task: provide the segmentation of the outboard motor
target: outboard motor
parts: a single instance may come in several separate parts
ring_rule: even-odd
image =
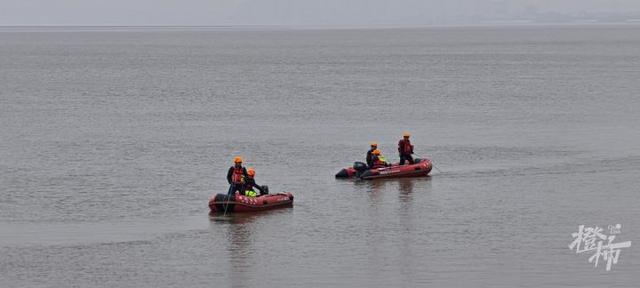
[[[261,187],[262,191],[261,195],[264,195],[269,194],[269,189],[267,185],[262,185]]]
[[[230,195],[224,194],[218,194],[214,197],[214,201],[218,202],[235,201],[235,196],[234,194]]]
[[[353,166],[353,167],[356,171],[356,174],[359,178],[359,174],[360,175],[369,169],[368,165],[366,163],[360,162],[355,162]]]
[[[209,202],[209,206],[212,212],[213,213],[217,212],[218,213],[234,212],[235,203],[234,205],[235,198],[235,195],[219,194],[218,194],[214,196],[214,198]]]
[[[360,162],[355,162],[353,166],[353,168],[357,171],[363,171],[368,169],[368,167],[366,163]]]

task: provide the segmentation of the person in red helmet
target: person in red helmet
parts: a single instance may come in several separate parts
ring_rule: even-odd
[[[398,142],[398,148],[400,159],[400,165],[404,165],[406,160],[410,163],[408,164],[414,164],[414,161],[412,156],[413,152],[413,146],[410,142],[409,137],[410,139],[410,135],[407,131],[403,135],[403,139]]]
[[[234,166],[230,167],[228,171],[227,178],[228,182],[230,186],[228,194],[230,195],[234,193],[235,191],[239,191],[240,194],[244,195],[245,180],[248,176],[247,170],[242,166],[242,162],[243,162],[241,157],[238,156],[234,158]]]

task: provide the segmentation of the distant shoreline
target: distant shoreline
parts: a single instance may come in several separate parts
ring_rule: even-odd
[[[294,31],[317,30],[374,30],[397,29],[440,29],[444,28],[459,29],[490,28],[516,28],[539,27],[618,27],[625,27],[640,26],[640,19],[631,19],[625,22],[560,22],[556,23],[550,22],[544,22],[508,21],[504,22],[498,21],[490,22],[479,24],[455,25],[373,25],[369,26],[359,25],[346,25],[342,26],[338,25],[306,25],[302,26],[284,25],[222,25],[200,26],[165,26],[161,25],[143,26],[128,26],[124,25],[118,26],[92,26],[72,25],[68,26],[60,25],[28,25],[0,26],[0,32],[116,32],[120,31],[125,32],[148,31]]]

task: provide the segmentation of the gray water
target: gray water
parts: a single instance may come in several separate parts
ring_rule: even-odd
[[[239,31],[219,29],[3,29],[0,36],[0,287],[613,287],[637,287],[640,280],[640,203],[637,197],[640,187],[640,26],[577,26],[571,27],[451,28],[366,30]],[[207,200],[213,194],[227,192],[226,171],[237,154],[257,170],[257,183],[269,185],[271,192],[290,191],[296,196],[293,208],[252,215],[208,216]],[[404,130],[411,132],[417,156],[432,158],[437,168],[429,178],[366,182],[334,180],[333,174],[365,156],[369,141],[378,141],[384,154],[396,162],[395,144]],[[618,223],[624,225],[616,241],[632,240],[610,272],[587,262],[588,256],[568,249],[579,224],[605,226]]]

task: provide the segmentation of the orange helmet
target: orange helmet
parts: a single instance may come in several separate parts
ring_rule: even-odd
[[[381,151],[377,149],[373,151],[372,154],[375,155],[380,155],[381,153]]]
[[[248,176],[253,177],[255,176],[255,170],[252,168],[248,168],[247,171]]]
[[[410,137],[411,136],[409,132],[404,132],[403,135],[403,137]]]
[[[240,156],[236,156],[234,159],[234,163],[242,163],[243,161],[241,157]]]
[[[378,143],[376,142],[370,142],[370,146],[375,147],[379,146],[378,145]]]

